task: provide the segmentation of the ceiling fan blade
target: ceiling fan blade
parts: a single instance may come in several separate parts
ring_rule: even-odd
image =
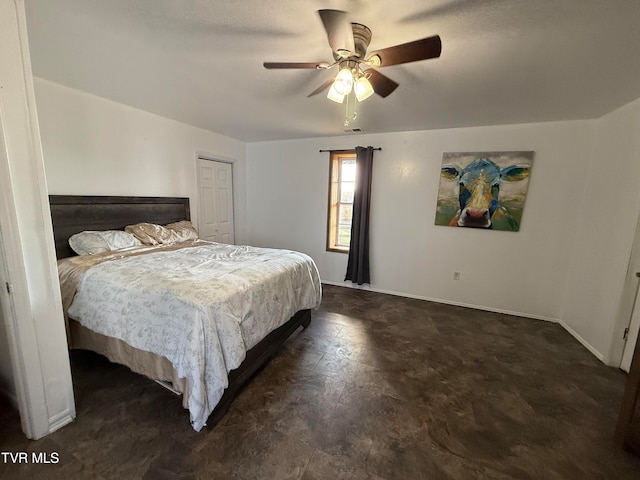
[[[323,92],[325,90],[330,87],[330,86],[335,80],[334,78],[330,78],[327,80],[321,85],[308,95],[307,96],[307,97],[311,97],[318,94]]]
[[[371,67],[363,72],[367,77],[373,88],[376,94],[377,94],[384,98],[391,94],[391,93],[400,85]]]
[[[329,44],[334,52],[339,53],[344,52],[344,54],[355,52],[355,47],[353,35],[353,28],[346,12],[337,10],[324,9],[317,11],[321,19],[327,34]]]
[[[326,68],[327,64],[326,62],[305,62],[307,63],[299,62],[264,62],[263,64],[265,68],[270,69],[319,69]]]
[[[396,65],[439,57],[441,53],[441,38],[437,35],[425,38],[411,42],[390,47],[370,53],[370,60],[377,56],[380,60],[380,64],[375,66],[385,67],[392,65]]]

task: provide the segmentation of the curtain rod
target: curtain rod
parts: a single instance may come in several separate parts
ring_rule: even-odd
[[[319,151],[320,153],[325,152],[339,151],[343,151],[354,150],[352,149],[332,149],[334,150],[328,149],[320,149]],[[374,147],[373,150],[376,150],[379,151],[383,149],[380,147]]]

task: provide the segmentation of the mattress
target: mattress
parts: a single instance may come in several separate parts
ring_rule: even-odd
[[[248,351],[270,332],[282,325],[298,311],[317,307],[321,299],[321,287],[317,269],[312,259],[303,253],[292,251],[220,244],[196,240],[168,246],[142,247],[96,255],[66,258],[58,262],[65,313],[84,327],[101,335],[117,339],[136,349],[162,356],[168,360],[179,378],[185,378],[189,388],[185,395],[193,428],[199,432],[218,402],[228,384],[228,373],[239,366]]]

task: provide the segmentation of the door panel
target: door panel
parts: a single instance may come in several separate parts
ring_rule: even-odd
[[[632,360],[622,401],[615,433],[615,439],[619,446],[632,451],[640,456],[640,342],[636,339],[632,346],[636,351],[635,355],[632,355]]]
[[[620,368],[627,372],[629,372],[640,328],[640,300],[638,297],[640,293],[639,289],[636,289],[636,295],[632,314],[623,355]]]
[[[638,272],[640,272],[640,218],[636,227],[634,240],[620,302],[619,311],[619,316],[611,349],[614,356],[621,355],[620,368],[629,373],[634,348],[640,327],[640,299],[638,295],[640,284],[640,277]],[[626,340],[622,340],[625,326],[627,330]]]
[[[234,244],[233,206],[232,166],[230,163],[208,160],[200,158],[198,162],[199,208],[199,237],[205,240]]]

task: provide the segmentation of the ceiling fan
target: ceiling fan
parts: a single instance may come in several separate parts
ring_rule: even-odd
[[[339,71],[335,77],[329,79],[307,96],[310,97],[320,93],[330,87],[328,98],[339,103],[353,90],[358,101],[363,101],[375,92],[382,97],[387,97],[398,87],[398,83],[378,72],[377,68],[440,57],[442,40],[437,35],[375,51],[367,55],[366,51],[372,36],[371,30],[365,25],[350,22],[347,12],[326,9],[317,11],[327,34],[329,44],[333,52],[334,61],[332,63],[322,62],[289,63],[285,62],[263,62],[266,69],[313,69],[326,70],[338,65]]]

